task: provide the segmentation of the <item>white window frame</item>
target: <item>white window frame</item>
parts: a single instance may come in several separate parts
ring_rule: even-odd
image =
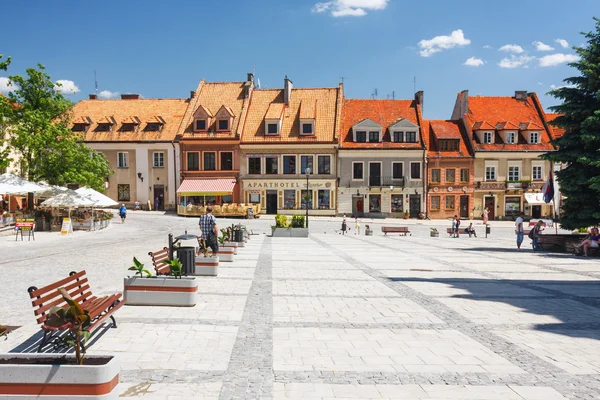
[[[402,161],[393,161],[391,162],[391,166],[390,175],[392,180],[400,181],[401,180],[405,177],[404,172],[406,172],[404,165],[405,163]],[[394,178],[394,164],[402,164],[402,177],[400,178]]]
[[[164,160],[165,162],[164,152],[162,151],[158,152],[153,152],[153,168],[164,168]],[[157,160],[157,156],[161,155],[160,156],[158,160]],[[161,161],[158,164],[157,161]]]
[[[302,136],[310,136],[315,135],[315,121],[313,120],[300,120],[300,127],[299,134]],[[311,125],[311,133],[304,133],[304,125]]]
[[[117,168],[123,168],[121,169],[128,168],[129,168],[129,159],[128,152],[117,152]],[[121,159],[120,155],[123,154],[124,156],[124,158],[123,158],[125,162],[123,164],[125,165],[121,165]]]
[[[332,173],[333,168],[332,163],[332,156],[329,154],[317,154],[316,157],[316,162],[317,174],[324,175],[331,175]],[[329,173],[324,173],[322,174],[319,170],[319,157],[328,157],[329,159]]]
[[[543,161],[539,162],[541,161],[535,162],[535,160],[532,164],[531,180],[534,181],[543,181],[544,179],[544,163]],[[535,168],[540,168],[540,175],[539,179],[535,179],[534,174],[534,172],[533,172]]]
[[[261,161],[261,169],[262,169],[264,163],[264,174],[267,175],[271,176],[275,175],[279,175],[281,174],[280,163],[280,157],[278,154],[277,157],[261,157],[264,161],[265,162]],[[276,159],[277,161],[277,173],[267,173],[266,170],[267,160],[270,159]]]
[[[517,142],[516,139],[516,132],[506,132],[506,143],[509,144],[514,144]],[[510,138],[512,139],[509,139]]]
[[[280,135],[281,129],[281,120],[275,120],[271,119],[269,120],[265,120],[265,136],[276,136]],[[269,133],[268,130],[269,125],[276,125],[277,127],[277,132],[275,133]]]
[[[493,144],[494,142],[494,132],[492,131],[484,131],[482,134],[482,140],[483,144]],[[489,134],[490,140],[491,141],[487,141],[487,137]]]
[[[305,175],[305,169],[302,169],[302,158],[303,156],[312,157],[313,159],[312,164],[311,171],[310,175],[315,175],[316,173],[314,169],[315,169],[315,165],[316,155],[314,154],[300,154],[299,157],[299,166],[301,171],[300,172],[301,175]]]
[[[409,180],[414,181],[418,181],[423,179],[423,173],[422,162],[420,161],[410,161],[409,166],[408,177],[409,175]],[[420,176],[420,178],[412,178],[412,165],[414,164],[419,164]]]
[[[497,166],[493,165],[486,165],[485,168],[484,175],[485,173],[484,180],[487,181],[497,181]],[[493,172],[493,177],[489,177],[488,179],[488,170],[489,168],[490,172]]]
[[[364,165],[364,161],[353,161],[352,164],[352,172],[351,170],[352,181],[357,181],[355,182],[362,181],[364,182],[365,176]],[[354,178],[354,165],[357,164],[361,164],[362,166],[362,177],[359,179]]]
[[[521,180],[521,167],[518,165],[510,165],[509,163],[507,171],[507,181],[512,182],[516,182],[520,180]],[[516,179],[511,179],[511,170],[516,171]],[[515,174],[513,171],[512,176],[514,178],[515,178]]]
[[[536,131],[534,132],[530,132],[529,135],[529,144],[536,144],[540,143],[540,132]],[[533,141],[533,139],[535,134],[535,141]]]
[[[298,171],[300,167],[299,164],[298,159],[298,155],[296,154],[282,154],[281,157],[281,167],[282,167],[281,171],[281,175],[287,176],[291,176],[296,175],[299,173]],[[295,171],[294,173],[286,174],[284,171],[285,165],[284,158],[286,157],[294,157],[296,161],[295,164]]]

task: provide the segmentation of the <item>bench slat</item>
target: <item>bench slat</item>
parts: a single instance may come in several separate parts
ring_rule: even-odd
[[[34,315],[38,315],[47,311],[51,308],[55,306],[59,306],[61,307],[67,304],[61,294],[61,297],[56,299],[51,302],[41,305],[40,305],[38,309],[34,311]],[[89,290],[86,294],[86,290],[90,289],[89,285],[85,285],[75,291],[69,293],[72,298],[79,302],[86,299],[86,296],[92,295]]]
[[[153,265],[157,275],[166,275],[170,274],[170,267],[162,262],[169,259],[170,254],[169,249],[165,247],[161,250],[154,252],[148,252],[152,259]]]
[[[58,291],[55,291],[43,296],[32,301],[32,306],[38,306],[49,301],[58,296],[62,297]],[[66,289],[69,294],[71,290],[79,286],[85,285],[88,281],[87,277],[71,283],[70,285],[64,286],[65,291]]]
[[[83,270],[73,275],[54,283],[38,289],[29,293],[31,298],[38,297],[52,290],[57,289],[85,275],[85,270]]]

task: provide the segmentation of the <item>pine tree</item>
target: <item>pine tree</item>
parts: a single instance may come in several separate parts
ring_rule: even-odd
[[[551,124],[566,130],[563,136],[554,141],[557,151],[546,154],[543,158],[556,162],[563,163],[566,167],[556,173],[560,186],[560,190],[564,198],[561,211],[561,226],[566,229],[574,229],[598,225],[600,221],[600,19],[595,18],[595,31],[581,34],[586,38],[586,47],[573,47],[581,60],[568,64],[579,71],[581,75],[564,79],[566,85],[549,92],[552,96],[562,100],[562,104],[549,108],[554,112],[561,114]]]

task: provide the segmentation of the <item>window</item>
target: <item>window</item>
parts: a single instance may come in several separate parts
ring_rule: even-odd
[[[296,190],[284,190],[284,209],[295,209],[296,207]]]
[[[331,172],[331,157],[328,155],[324,156],[320,155],[318,157],[318,174],[330,174]]]
[[[364,176],[363,172],[364,164],[361,162],[353,162],[353,180],[363,180]]]
[[[493,136],[493,132],[484,132],[483,136],[483,140],[484,144],[491,144],[492,142]]]
[[[203,170],[208,171],[216,170],[216,153],[214,152],[204,152],[203,155]]]
[[[200,120],[196,120],[196,123],[195,130],[199,131],[203,131],[207,129],[207,121],[203,119],[198,119]]]
[[[520,167],[516,166],[509,166],[508,171],[508,181],[518,181],[520,178]]]
[[[164,152],[154,152],[153,155],[153,167],[156,168],[164,168]]]
[[[421,163],[419,162],[411,162],[410,165],[411,170],[410,173],[411,173],[410,178],[413,179],[421,179]]]
[[[520,213],[521,209],[520,197],[505,197],[505,215],[508,216],[516,216]]]
[[[157,123],[148,123],[146,126],[145,130],[155,132],[160,131],[160,129],[162,125]]]
[[[455,170],[453,169],[446,169],[446,183],[454,183],[455,181]]]
[[[112,125],[107,123],[102,123],[98,124],[96,131],[103,132],[107,132],[111,130]]]
[[[438,184],[441,182],[441,170],[439,169],[432,169],[431,172],[431,183]]]
[[[375,142],[379,142],[380,141],[379,138],[380,135],[378,131],[370,131],[369,134],[369,142],[371,143]]]
[[[269,157],[265,158],[265,173],[268,174],[278,174],[278,163],[279,159],[274,157]]]
[[[311,123],[303,123],[302,126],[302,133],[306,135],[314,134],[313,133],[313,124]]]
[[[541,180],[543,179],[542,174],[542,166],[533,166],[532,169],[532,180]]]
[[[506,143],[511,144],[512,144],[516,143],[516,136],[515,132],[507,132],[506,135]]]
[[[366,132],[364,131],[359,131],[355,133],[356,138],[356,142],[363,143],[367,142],[366,141]]]
[[[286,174],[296,174],[296,156],[283,156],[283,173]]]
[[[395,194],[391,195],[391,212],[402,213],[403,211],[403,195],[402,195]]]
[[[319,209],[329,209],[330,207],[330,190],[318,190],[318,203],[317,205]]]
[[[400,131],[394,131],[392,134],[392,141],[395,142],[403,142],[404,140],[404,132]]]
[[[117,155],[118,155],[117,166],[119,168],[128,168],[128,152],[118,152]]]
[[[417,141],[417,133],[415,132],[406,132],[406,142],[409,143],[416,143]]]
[[[431,196],[431,200],[430,209],[433,210],[440,210],[440,196]]]
[[[72,129],[73,132],[82,132],[86,131],[89,125],[88,124],[80,123],[75,123]],[[1,128],[0,130],[1,132]]]
[[[277,135],[278,133],[278,124],[276,123],[271,123],[267,124],[267,132],[268,134]]]
[[[301,156],[301,169],[300,173],[305,175],[307,167],[308,168],[310,168],[310,174],[316,173],[315,172],[313,166],[313,156],[311,155],[309,156]]]
[[[302,209],[306,209],[308,206],[308,210],[313,208],[313,192],[312,190],[306,191],[308,190],[301,190],[302,203],[301,206]]]
[[[122,131],[125,132],[130,132],[134,131],[137,125],[132,123],[124,123],[121,128]]]
[[[494,166],[486,166],[485,173],[485,180],[488,181],[495,181],[496,179],[496,167]]]
[[[369,197],[369,212],[381,212],[381,195],[377,194],[370,194]]]
[[[119,184],[117,185],[118,193],[118,201],[130,201],[130,185],[128,184]]]
[[[459,141],[457,140],[440,140],[439,143],[439,150],[442,151],[458,151],[459,147]]]
[[[454,210],[455,208],[455,196],[445,196],[445,209],[448,210]]]
[[[537,144],[539,141],[539,132],[531,132],[530,135],[530,144]]]
[[[258,193],[250,193],[249,196],[249,203],[256,204],[260,204],[260,194]]]
[[[392,162],[392,179],[396,179],[398,180],[403,179],[403,163],[401,162]]]
[[[259,157],[252,157],[248,159],[248,173],[251,174],[261,174],[261,158]]]
[[[232,204],[233,202],[233,196],[231,195],[223,195],[221,199],[222,204]]]
[[[469,169],[461,169],[460,172],[460,182],[463,183],[468,183],[469,181]]]
[[[233,153],[231,152],[221,152],[220,155],[221,160],[221,164],[220,166],[221,170],[233,170]]]
[[[199,153],[197,152],[188,152],[187,155],[187,169],[190,171],[198,171],[199,169]]]
[[[225,131],[227,131],[229,128],[229,120],[227,119],[222,119],[218,120],[218,130]]]

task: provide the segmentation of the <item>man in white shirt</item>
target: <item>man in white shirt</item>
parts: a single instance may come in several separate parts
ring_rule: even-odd
[[[516,237],[517,247],[519,250],[524,239],[524,231],[523,224],[524,220],[523,219],[524,213],[521,212],[519,216],[517,218],[515,222],[515,231]]]

